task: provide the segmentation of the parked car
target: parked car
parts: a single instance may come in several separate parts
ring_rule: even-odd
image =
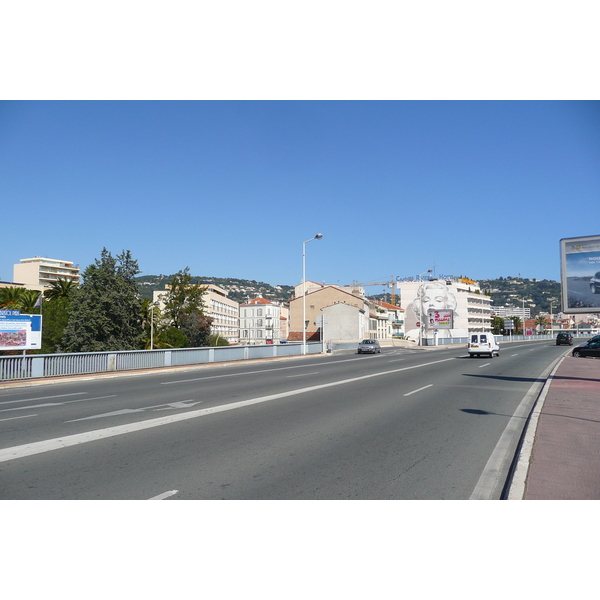
[[[573,336],[569,333],[558,333],[557,337],[556,338],[556,345],[563,345],[561,344],[573,345]]]
[[[594,276],[590,279],[590,289],[592,293],[596,294],[600,294],[600,271],[596,272]]]
[[[468,352],[471,357],[486,355],[492,358],[495,353],[498,357],[500,354],[498,342],[495,339],[494,335],[490,333],[478,333],[476,334],[471,334],[469,343],[468,344]]]
[[[377,340],[369,339],[363,339],[359,344],[357,353],[381,353],[381,348],[379,343]]]
[[[585,358],[589,357],[596,358],[600,358],[600,339],[596,340],[593,338],[585,343],[573,349],[572,354],[573,357],[581,357]]]

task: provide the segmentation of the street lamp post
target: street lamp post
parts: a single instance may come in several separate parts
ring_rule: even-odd
[[[303,355],[307,354],[306,353],[306,271],[305,258],[306,254],[305,249],[306,243],[307,243],[316,239],[321,239],[323,234],[319,233],[312,238],[308,240],[303,242],[303,291],[303,319],[302,323],[303,333]]]
[[[151,305],[151,341],[150,348],[152,351],[153,347],[153,328],[154,314],[154,310],[155,306],[158,306],[158,302],[153,302]]]

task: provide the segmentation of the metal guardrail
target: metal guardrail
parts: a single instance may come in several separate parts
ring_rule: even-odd
[[[84,353],[15,356],[0,356],[0,381],[6,381],[110,372],[188,365],[267,358],[302,355],[302,343],[297,343],[255,346],[232,346],[163,350],[150,350]],[[322,352],[322,343],[307,343],[307,354],[317,354]]]

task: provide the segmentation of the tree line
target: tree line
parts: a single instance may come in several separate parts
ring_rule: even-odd
[[[173,275],[163,298],[164,306],[162,310],[148,299],[142,299],[134,277],[140,273],[138,263],[127,249],[115,257],[104,247],[101,256],[85,269],[78,284],[70,280],[59,279],[42,293],[34,290],[12,287],[0,289],[0,309],[18,310],[24,314],[42,314],[42,353],[118,351],[157,348],[201,347],[228,343],[221,337],[211,335],[212,319],[207,315],[203,297],[206,287],[194,282],[187,267]]]

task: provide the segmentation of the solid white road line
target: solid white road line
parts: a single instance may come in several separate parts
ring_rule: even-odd
[[[509,450],[514,439],[519,436],[523,428],[523,424],[527,418],[548,376],[563,357],[560,357],[548,366],[531,386],[508,422],[494,449],[486,465],[470,498],[472,500],[487,500],[494,499],[493,495],[502,482],[500,478],[502,471],[502,466],[509,458]]]
[[[158,495],[149,499],[150,500],[162,500],[172,496],[178,493],[178,490],[171,490]]]
[[[425,367],[456,359],[452,358],[444,359],[421,364],[333,382],[326,384],[317,385],[232,403],[153,419],[146,420],[68,436],[6,448],[0,450],[0,462],[4,462],[33,455],[121,435],[174,423],[271,401],[310,392],[409,370]]]

